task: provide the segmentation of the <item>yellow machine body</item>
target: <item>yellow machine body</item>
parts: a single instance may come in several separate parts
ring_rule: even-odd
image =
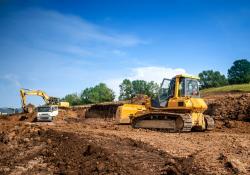
[[[70,107],[69,102],[59,102],[58,104],[58,108],[59,107],[69,108]]]
[[[156,107],[152,105],[150,98],[145,98],[144,103],[140,105],[136,104],[125,104],[117,108],[116,119],[117,123],[122,124],[128,124],[135,123],[135,125],[138,120],[142,123],[138,126],[143,126],[143,124],[147,124],[147,129],[150,125],[150,121],[152,124],[152,128],[158,128],[163,126],[158,126],[170,119],[172,123],[170,123],[171,127],[174,126],[180,126],[185,127],[185,119],[190,126],[186,126],[190,128],[185,130],[196,128],[199,130],[204,130],[213,128],[213,126],[209,126],[211,121],[211,125],[213,125],[213,119],[206,119],[203,113],[207,108],[205,101],[199,96],[199,92],[195,92],[197,96],[189,95],[185,95],[181,94],[182,87],[181,87],[180,83],[186,81],[185,78],[192,83],[199,79],[193,76],[185,75],[176,75],[172,80],[174,83],[172,90],[172,96],[166,100],[166,106],[158,106]],[[155,114],[161,116],[151,121],[150,118],[154,118]],[[182,124],[182,121],[178,123],[177,121],[180,121],[180,118],[182,118],[184,124]],[[165,116],[166,120],[163,120]],[[176,128],[172,130],[177,130]],[[197,91],[197,87],[195,90]],[[144,117],[147,115],[148,117]]]
[[[131,120],[130,121],[130,116],[133,116],[138,112],[146,111],[147,110],[145,106],[144,105],[130,104],[125,104],[119,107],[118,108],[116,114],[116,122],[119,124],[130,124]]]

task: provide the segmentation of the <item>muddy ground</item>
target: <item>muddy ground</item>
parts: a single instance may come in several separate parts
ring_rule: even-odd
[[[214,131],[206,132],[178,133],[170,133],[147,130],[133,129],[129,126],[125,125],[116,125],[112,119],[102,118],[85,118],[83,111],[79,110],[61,111],[57,119],[50,123],[44,122],[31,122],[32,116],[26,118],[21,115],[0,119],[0,174],[250,174],[250,123],[245,121],[239,120],[238,115],[242,114],[248,115],[243,108],[242,112],[237,112],[237,117],[229,117],[225,114],[216,116],[216,127]],[[206,97],[210,104],[218,103],[219,99],[223,99],[226,96],[220,97],[214,95]],[[235,103],[243,97],[233,96]],[[217,112],[223,110],[221,106],[215,109]],[[233,106],[227,105],[231,108],[239,109],[239,106]],[[247,100],[243,105],[250,104]]]

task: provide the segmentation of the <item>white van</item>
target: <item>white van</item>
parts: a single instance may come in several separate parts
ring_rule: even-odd
[[[54,117],[56,117],[58,114],[58,106],[56,105],[53,105],[49,106],[41,106],[37,107],[37,121],[52,121]]]

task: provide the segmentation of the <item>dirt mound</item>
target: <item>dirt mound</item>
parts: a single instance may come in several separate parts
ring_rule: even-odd
[[[24,121],[31,122],[36,121],[36,119],[37,113],[35,112],[31,112],[33,113],[20,113],[3,116],[0,116],[0,120],[9,121],[14,121],[12,122],[20,121]]]
[[[216,116],[217,119],[227,119],[240,120],[244,120],[249,121],[250,119],[250,94],[248,93],[249,94],[233,95],[228,95],[216,97],[216,96],[205,97],[206,102],[208,105],[208,110],[204,113],[212,116]]]
[[[56,172],[61,173],[69,173],[92,174],[137,174],[143,172],[148,172],[145,174],[150,174],[154,172],[158,174],[163,171],[168,172],[173,172],[176,174],[181,172],[180,168],[182,168],[173,158],[170,163],[170,158],[162,156],[157,151],[151,150],[146,150],[149,148],[144,148],[143,143],[138,143],[130,139],[110,138],[109,137],[109,141],[105,138],[97,138],[87,135],[81,135],[81,137],[67,133],[56,133],[52,131],[47,132],[47,133],[52,140],[52,147],[58,147],[53,151],[54,157],[50,157],[50,152],[46,153],[46,157],[45,161],[53,164],[56,168],[55,167]],[[156,166],[149,169],[150,165]],[[150,161],[154,160],[154,163],[150,163]],[[134,160],[131,159],[132,156]]]
[[[224,127],[220,129],[216,128],[214,131],[208,132],[175,133],[168,133],[148,130],[134,129],[126,125],[112,125],[112,122],[105,119],[88,118],[82,123],[75,123],[67,124],[63,127],[56,127],[58,131],[68,132],[72,132],[85,135],[87,134],[91,135],[91,139],[92,141],[94,136],[102,139],[103,141],[107,139],[109,144],[102,142],[95,144],[98,145],[102,145],[103,149],[111,150],[118,155],[117,159],[122,162],[126,158],[132,164],[137,164],[142,165],[138,162],[144,161],[148,162],[147,159],[160,165],[162,172],[157,168],[150,174],[164,174],[164,169],[171,165],[169,158],[173,157],[174,161],[173,166],[177,164],[181,166],[181,170],[185,169],[183,166],[190,162],[189,167],[192,171],[183,171],[191,174],[231,174],[232,170],[224,165],[224,162],[220,162],[218,159],[220,153],[222,153],[226,156],[239,161],[243,163],[244,168],[249,172],[250,159],[249,158],[249,143],[250,123],[248,122],[230,120],[235,124],[233,128],[226,128]],[[145,151],[150,152],[155,152],[165,155],[166,166],[162,165],[162,156],[159,157],[154,154],[149,156],[149,153],[145,153]],[[185,163],[179,162],[176,157],[181,157]],[[142,174],[146,171],[140,168],[141,172],[136,174]],[[172,172],[168,168],[167,173]],[[158,157],[159,161],[154,159]],[[129,167],[132,165],[128,164],[126,165]],[[149,167],[153,167],[152,163]]]
[[[250,132],[250,124],[249,122],[233,120],[229,120],[225,119],[226,120],[216,120],[215,124],[216,128],[215,126],[215,131],[230,133],[245,133],[249,134]]]
[[[85,110],[80,108],[70,108],[68,109],[60,109],[58,114],[59,115],[54,118],[55,123],[56,122],[62,121],[71,122],[77,122],[83,120],[85,117]]]
[[[247,174],[247,169],[246,171],[244,163],[241,162],[237,159],[231,156],[227,156],[221,153],[220,152],[220,157],[219,155],[218,160],[220,160],[220,162],[224,164],[225,168],[227,168],[231,174]]]
[[[85,118],[85,112],[86,110],[79,108],[68,108],[64,109],[59,109],[58,117],[57,115],[54,119],[55,122],[65,121],[68,122],[72,122],[72,121],[76,122],[80,121]],[[4,116],[0,116],[0,120],[8,121],[12,121],[14,122],[18,121],[31,122],[35,122],[37,121],[36,116],[37,118],[37,112],[34,112],[30,113],[23,113],[8,115]]]
[[[49,174],[53,173],[64,174],[138,174],[144,173],[142,174],[177,174],[188,173],[191,171],[192,163],[192,157],[180,158],[176,158],[145,143],[127,138],[123,138],[107,135],[83,134],[79,135],[75,133],[57,131],[52,129],[43,129],[39,126],[32,124],[33,125],[20,123],[1,123],[0,136],[0,174],[24,174],[28,173],[35,174]]]

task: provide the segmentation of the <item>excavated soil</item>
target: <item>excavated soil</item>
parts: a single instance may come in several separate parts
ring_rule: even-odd
[[[217,119],[242,120],[249,121],[250,121],[250,93],[240,94],[233,94],[227,93],[229,94],[219,95],[209,95],[204,97],[206,102],[208,105],[208,109],[206,112],[206,114],[217,117]]]
[[[161,150],[159,150],[150,145],[140,141],[129,138],[124,138],[113,135],[98,132],[94,133],[86,128],[89,124],[81,125],[77,124],[65,125],[59,125],[55,126],[42,123],[35,124],[16,122],[17,123],[1,122],[0,147],[0,173],[3,174],[47,174],[51,173],[68,174],[142,174],[167,174],[171,173],[178,174],[184,173],[188,174],[191,170],[193,160],[192,156],[181,158],[173,156]],[[79,128],[82,132],[78,131]]]
[[[231,174],[233,173],[246,174],[250,173],[250,136],[250,132],[243,133],[234,128],[229,129],[217,130],[210,132],[180,133],[168,133],[145,130],[137,130],[125,125],[115,125],[112,120],[96,119],[86,119],[80,122],[58,123],[56,122],[52,123],[38,122],[34,123],[19,121],[20,122],[0,121],[0,174],[106,174],[210,174]],[[249,128],[248,122],[245,127]]]
[[[54,121],[57,122],[61,122],[80,121],[84,119],[85,119],[86,108],[70,108],[68,109],[59,109],[59,113],[57,117],[54,118]],[[10,115],[4,116],[0,116],[0,120],[7,121],[15,122],[18,121],[32,122],[36,122],[36,118],[37,114],[36,112],[31,112],[33,113],[22,113]]]
[[[208,113],[215,118],[216,128],[210,132],[169,133],[140,129],[133,129],[127,125],[116,125],[111,117],[103,116],[98,116],[91,117],[86,115],[87,109],[82,107],[65,110],[60,110],[59,115],[53,122],[34,122],[35,113],[27,115],[23,114],[3,117],[0,118],[0,174],[250,174],[250,124],[246,119],[249,114],[249,94],[231,94],[215,95],[204,97],[209,105]]]

